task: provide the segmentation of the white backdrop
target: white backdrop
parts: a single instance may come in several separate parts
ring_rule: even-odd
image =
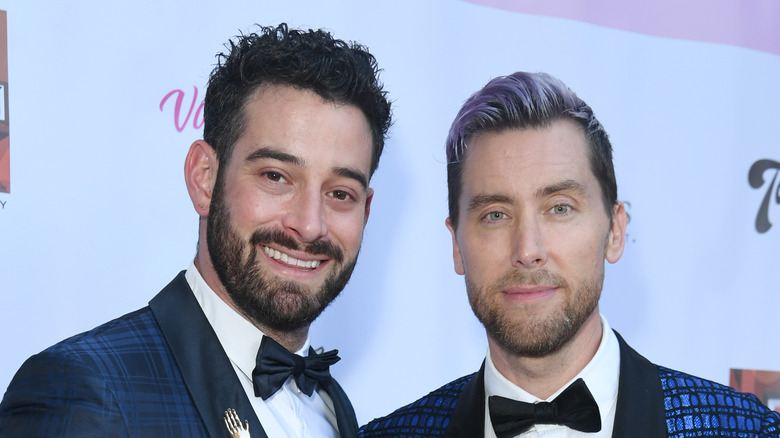
[[[780,10],[772,1],[688,0],[616,9],[614,0],[568,0],[555,3],[563,9],[537,8],[534,2],[510,2],[516,10],[462,1],[326,2],[231,1],[132,2],[0,0],[0,9],[8,11],[11,194],[0,193],[0,388],[4,389],[24,359],[55,342],[145,305],[194,255],[198,223],[183,182],[183,160],[190,143],[201,136],[194,113],[183,123],[197,87],[199,104],[217,53],[229,38],[258,24],[331,29],[338,38],[362,41],[377,57],[395,108],[395,126],[372,184],[376,192],[357,270],[346,290],[313,326],[313,344],[339,349],[343,359],[333,371],[353,400],[361,424],[413,400],[452,379],[477,369],[487,348],[484,333],[468,306],[463,281],[452,269],[450,238],[445,226],[446,194],[443,142],[452,119],[463,101],[492,77],[520,70],[545,71],[561,78],[592,106],[613,140],[620,198],[630,204],[627,248],[621,261],[608,267],[601,308],[613,327],[650,360],[727,384],[729,368],[780,370],[778,344],[780,205],[776,168],[766,171],[759,189],[748,184],[748,171],[758,159],[780,160],[780,29]],[[767,191],[772,190],[767,217],[775,225],[765,232],[756,231],[755,220]],[[160,106],[165,94],[181,89],[184,105],[177,121],[173,97]]]

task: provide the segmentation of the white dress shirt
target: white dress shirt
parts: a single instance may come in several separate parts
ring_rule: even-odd
[[[315,437],[338,437],[337,422],[333,404],[327,393],[319,388],[309,397],[298,389],[294,380],[290,377],[282,388],[266,400],[255,396],[252,380],[252,372],[255,367],[257,354],[264,333],[226,304],[207,284],[193,263],[186,271],[185,277],[206,317],[214,330],[236,373],[246,393],[263,428],[269,437],[287,437],[292,438]],[[306,357],[311,340],[307,339],[302,349],[295,353]],[[248,417],[248,413],[236,412],[243,422]],[[235,407],[225,406],[224,409]]]
[[[619,379],[620,357],[619,345],[616,337],[605,318],[601,316],[603,332],[602,337],[598,350],[592,359],[579,374],[572,379],[546,400],[542,400],[525,391],[511,382],[497,371],[488,350],[485,367],[485,438],[496,438],[490,419],[488,404],[488,396],[497,395],[516,400],[531,403],[542,401],[551,401],[571,384],[579,378],[583,379],[598,405],[600,413],[602,426],[601,431],[596,433],[586,433],[574,430],[562,425],[538,424],[517,437],[549,437],[582,438],[611,437],[614,423]]]

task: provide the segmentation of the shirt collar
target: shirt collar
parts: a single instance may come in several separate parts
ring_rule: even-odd
[[[253,371],[256,365],[256,358],[264,333],[245,318],[234,310],[217,295],[205,281],[193,262],[186,271],[185,277],[204,314],[212,327],[229,359],[233,362],[246,377],[251,380]],[[296,354],[305,356],[310,344],[308,336],[303,346]]]
[[[603,329],[602,338],[596,353],[589,363],[573,378],[545,401],[551,401],[577,379],[582,378],[598,404],[602,419],[602,424],[606,424],[607,419],[614,411],[617,396],[619,376],[620,354],[618,342],[605,317],[601,316],[601,320]],[[485,396],[497,395],[529,403],[543,401],[514,384],[499,373],[494,364],[488,350],[485,367]]]

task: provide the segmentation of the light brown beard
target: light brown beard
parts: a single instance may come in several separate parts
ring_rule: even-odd
[[[515,271],[503,277],[493,285],[480,288],[466,274],[466,285],[470,304],[476,316],[480,320],[490,336],[508,353],[528,357],[543,357],[558,351],[571,340],[594,311],[599,301],[604,275],[603,271],[594,279],[582,283],[573,291],[564,278],[545,270],[526,272]],[[523,315],[513,314],[503,305],[502,289],[509,285],[522,285],[525,284],[544,284],[559,287],[559,292],[565,294],[565,304],[551,315],[543,319],[538,315]]]

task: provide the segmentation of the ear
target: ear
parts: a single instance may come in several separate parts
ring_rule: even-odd
[[[447,217],[445,221],[446,226],[450,232],[452,237],[453,255],[454,268],[456,273],[460,275],[465,275],[465,265],[459,245],[457,241],[456,235],[456,231],[449,217]]]
[[[369,187],[367,190],[366,203],[365,202],[364,224],[364,229],[366,225],[370,214],[370,208],[374,193],[373,189]]]
[[[623,202],[617,201],[613,207],[612,216],[612,221],[609,234],[607,238],[605,256],[606,260],[612,263],[617,262],[623,254],[625,242],[625,233],[628,219]]]
[[[192,144],[186,157],[184,169],[186,186],[194,208],[200,216],[208,216],[213,189],[216,182],[216,178],[218,167],[218,163],[215,150],[209,144],[202,140],[197,140]]]

